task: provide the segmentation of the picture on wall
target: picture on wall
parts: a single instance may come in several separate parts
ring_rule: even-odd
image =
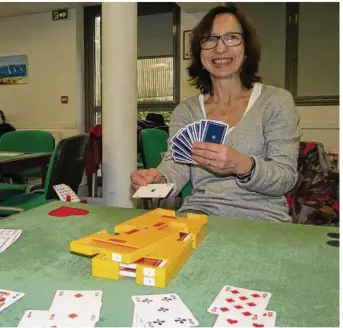
[[[14,55],[12,56],[0,56],[0,84],[24,84],[28,83],[27,70],[27,55]]]
[[[183,32],[183,59],[186,60],[191,59],[191,48],[190,50],[191,44],[191,35],[192,31],[190,30],[188,30]]]

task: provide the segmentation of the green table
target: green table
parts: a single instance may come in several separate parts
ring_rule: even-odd
[[[327,232],[338,232],[337,228],[298,225],[209,217],[207,237],[166,289],[161,289],[138,285],[129,278],[115,281],[92,277],[90,273],[90,259],[69,253],[69,241],[103,229],[112,230],[114,225],[138,215],[143,211],[82,204],[69,205],[90,210],[90,214],[86,216],[63,218],[50,217],[46,213],[66,203],[58,201],[0,220],[0,228],[16,228],[23,229],[21,237],[0,256],[0,288],[20,291],[26,293],[23,299],[0,313],[0,326],[16,326],[26,309],[48,310],[57,289],[103,289],[103,303],[100,320],[96,326],[131,326],[133,313],[132,295],[169,292],[178,293],[199,321],[201,326],[213,326],[216,315],[208,314],[207,309],[218,292],[225,284],[271,292],[272,296],[268,308],[277,312],[277,326],[339,326],[339,248],[328,246]]]

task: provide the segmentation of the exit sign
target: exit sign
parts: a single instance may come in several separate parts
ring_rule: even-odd
[[[63,9],[59,10],[56,10],[52,12],[52,20],[58,20],[67,19],[68,17],[68,9]]]

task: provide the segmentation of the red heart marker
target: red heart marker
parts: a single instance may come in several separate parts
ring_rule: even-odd
[[[230,324],[235,324],[239,322],[236,320],[230,319],[225,320]]]
[[[258,328],[263,327],[264,327],[264,324],[253,323],[253,326]]]
[[[79,216],[81,216],[89,214],[89,211],[84,209],[75,208],[63,206],[49,212],[48,214],[51,216],[60,217]]]

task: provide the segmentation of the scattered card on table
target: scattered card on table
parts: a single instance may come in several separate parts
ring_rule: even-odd
[[[1,289],[0,290],[0,312],[14,303],[20,299],[26,294],[23,293],[9,290]]]
[[[49,325],[49,315],[50,315],[49,311],[35,310],[26,310],[24,314],[17,327],[48,327]]]
[[[276,312],[272,311],[263,311],[259,313],[254,314],[250,317],[246,317],[243,315],[235,312],[233,313],[223,314],[219,315],[213,327],[253,327],[257,328],[268,327],[275,327],[276,319]]]
[[[18,229],[0,229],[0,253],[2,253],[4,251],[17,240],[20,236],[22,232],[22,230]]]
[[[249,313],[255,312],[266,309],[268,304],[271,297],[271,293],[258,291],[242,288],[231,286],[224,286],[212,303],[208,309],[208,312],[215,314],[218,314],[237,311],[244,314],[249,315]]]
[[[167,184],[149,184],[146,186],[142,186],[136,191],[132,197],[135,198],[166,198],[174,186],[174,184],[170,183]]]
[[[177,294],[173,293],[173,294],[142,295],[132,296],[132,297],[137,313],[136,324],[139,319],[144,326],[153,327],[171,327],[198,326],[199,323],[192,313]]]

